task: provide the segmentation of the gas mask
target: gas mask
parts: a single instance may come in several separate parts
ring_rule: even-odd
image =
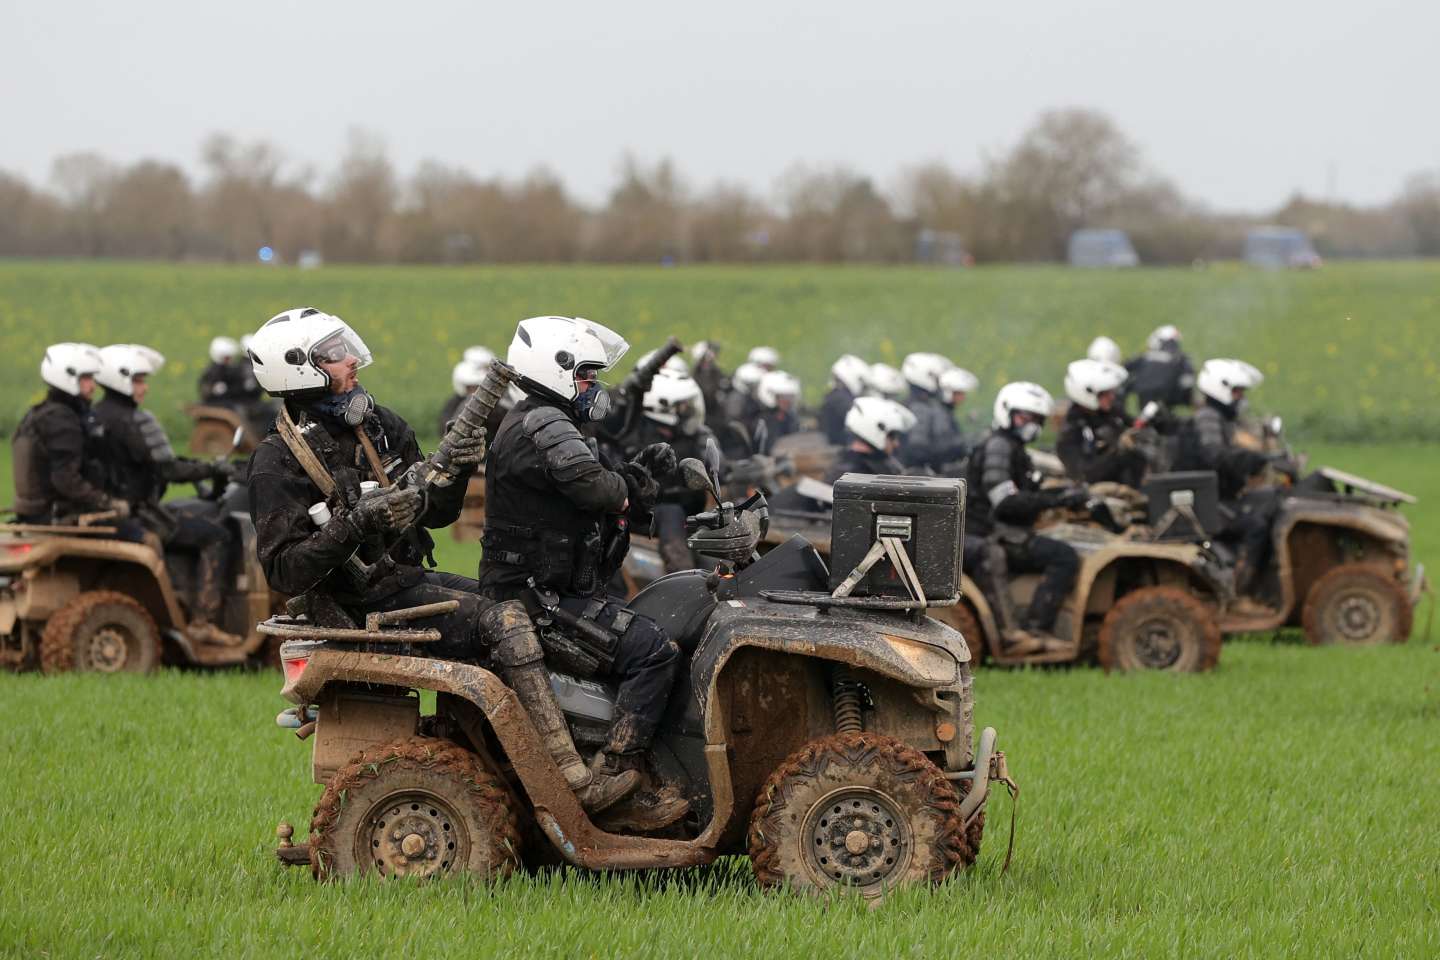
[[[1016,432],[1022,442],[1027,444],[1032,442],[1038,438],[1042,430],[1042,426],[1040,423],[1031,421],[1024,424],[1016,428]]]
[[[592,381],[588,389],[573,400],[573,408],[579,421],[600,421],[606,418],[611,410],[611,396],[598,381]]]

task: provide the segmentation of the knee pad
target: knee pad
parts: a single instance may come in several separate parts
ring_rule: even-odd
[[[518,601],[508,601],[494,604],[482,613],[477,620],[478,627],[483,636],[493,645],[496,661],[503,667],[519,667],[543,660],[543,653],[536,630],[522,602]]]

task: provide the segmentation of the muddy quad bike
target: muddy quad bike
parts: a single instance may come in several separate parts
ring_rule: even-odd
[[[809,477],[815,480],[822,480],[838,455],[840,448],[829,443],[824,433],[816,429],[789,434],[776,440],[770,452],[776,457],[788,458],[796,475]]]
[[[1299,626],[1311,644],[1345,644],[1364,645],[1405,641],[1411,633],[1415,608],[1428,585],[1423,564],[1412,562],[1409,524],[1397,507],[1418,502],[1411,495],[1329,467],[1323,467],[1283,490],[1271,529],[1271,559],[1260,575],[1256,593],[1270,612],[1253,616],[1222,615],[1221,628],[1225,634],[1264,632]],[[1170,474],[1174,478],[1197,478],[1189,487],[1177,481],[1168,484],[1167,496],[1179,495],[1188,502],[1204,502],[1195,492],[1205,478],[1213,490],[1213,474]],[[1218,520],[1198,516],[1186,525],[1211,532],[1218,528]],[[1152,501],[1152,514],[1165,509]]]
[[[1063,650],[1022,656],[1006,655],[1001,632],[1017,624],[1041,577],[1036,574],[1009,575],[1002,550],[989,549],[984,566],[964,573],[960,598],[952,605],[930,609],[929,615],[957,629],[968,640],[974,661],[1006,665],[1095,662],[1108,670],[1162,670],[1185,672],[1210,670],[1217,664],[1221,645],[1219,622],[1227,594],[1225,572],[1217,557],[1202,544],[1161,542],[1146,528],[1136,527],[1119,534],[1076,518],[1046,526],[1043,534],[1070,544],[1080,554],[1081,568],[1074,587],[1061,609],[1053,633],[1069,645]],[[804,535],[824,557],[830,556],[830,512],[783,511],[773,514],[771,529],[762,550],[796,534]]]
[[[189,440],[191,455],[202,458],[228,455],[232,450],[243,455],[253,451],[264,437],[275,414],[275,409],[269,404],[261,402],[252,405],[247,410],[212,404],[194,404],[186,407],[186,412],[194,422]],[[237,430],[241,439],[236,443]]]
[[[462,504],[461,513],[451,528],[452,537],[458,542],[478,542],[483,534],[485,513],[485,470],[483,464],[469,478]]]
[[[426,608],[371,616],[363,628],[330,631],[298,619],[274,618],[260,629],[283,638],[284,697],[296,705],[276,719],[313,741],[313,779],[324,786],[305,844],[291,843],[292,827],[280,824],[282,862],[309,865],[319,879],[365,873],[426,877],[455,872],[503,876],[518,867],[560,861],[591,870],[676,868],[708,863],[720,855],[748,854],[760,884],[817,892],[848,885],[873,898],[904,884],[937,882],[978,855],[991,781],[1011,783],[992,728],[973,745],[970,655],[960,634],[925,616],[918,602],[831,590],[829,572],[813,547],[796,537],[759,559],[754,550],[765,528],[763,496],[689,518],[692,547],[717,565],[715,572],[683,571],[655,581],[637,595],[630,607],[659,621],[685,652],[684,664],[652,751],[651,777],[690,800],[691,814],[663,837],[606,832],[586,815],[513,691],[487,667],[426,656],[436,634],[404,629],[405,619],[437,612]],[[575,743],[584,749],[603,743],[615,700],[611,686],[552,671],[550,677]],[[434,715],[422,716],[422,691],[435,693]],[[958,573],[959,551],[952,544],[947,561]]]
[[[143,544],[114,539],[115,528],[97,524],[82,526],[0,524],[0,660],[17,671],[39,667],[45,671],[149,672],[164,662],[212,667],[263,660],[265,639],[253,627],[282,606],[280,597],[270,592],[256,553],[254,528],[249,516],[248,487],[238,477],[220,491],[211,491],[211,496],[166,502],[174,511],[197,511],[225,525],[232,535],[233,550],[220,630],[246,638],[241,645],[196,644],[185,633],[197,584],[193,554],[164,553],[153,535]]]

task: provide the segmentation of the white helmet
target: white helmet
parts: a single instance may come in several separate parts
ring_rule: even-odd
[[[604,326],[580,317],[540,316],[519,321],[507,354],[507,361],[522,377],[521,385],[528,393],[538,390],[551,397],[567,401],[575,400],[578,395],[574,377],[577,369],[584,367],[609,370],[630,348],[625,339]]]
[[[1128,373],[1124,367],[1104,361],[1086,358],[1069,363],[1064,383],[1065,391],[1072,401],[1084,408],[1092,411],[1099,409],[1099,395],[1105,392],[1118,390],[1128,378]]]
[[[736,368],[732,376],[732,384],[742,395],[753,396],[755,389],[766,372],[760,365],[748,361]]]
[[[40,368],[42,381],[72,396],[80,396],[79,378],[86,375],[96,376],[102,367],[100,352],[93,344],[65,342],[47,346]]]
[[[830,368],[830,372],[835,381],[847,389],[852,395],[859,396],[863,391],[870,366],[861,359],[851,354],[844,354],[837,359]]]
[[[1123,357],[1120,347],[1113,339],[1103,335],[1095,338],[1090,344],[1087,350],[1088,359],[1119,365],[1123,365]]]
[[[887,435],[907,433],[916,423],[916,416],[899,402],[879,397],[857,397],[845,418],[844,425],[847,430],[877,450],[885,450]]]
[[[1235,404],[1234,390],[1240,388],[1250,388],[1258,386],[1259,381],[1255,378],[1259,371],[1248,363],[1232,359],[1219,358],[1207,360],[1202,366],[1197,378],[1197,386],[1201,393],[1225,405]]]
[[[1183,338],[1177,326],[1167,324],[1157,327],[1149,336],[1147,340],[1147,348],[1151,350],[1161,350],[1166,343],[1174,343],[1178,345]]]
[[[100,349],[101,367],[95,379],[109,391],[117,392],[126,396],[133,396],[133,378],[138,375],[146,375],[155,372],[146,354],[135,346],[126,344],[115,344]]]
[[[256,380],[271,396],[284,397],[324,394],[331,381],[319,364],[353,356],[359,359],[361,368],[372,363],[372,355],[358,334],[343,320],[312,307],[289,309],[271,318],[254,335],[249,352]]]
[[[705,408],[703,394],[697,382],[687,375],[679,375],[663,368],[657,375],[642,400],[644,415],[655,422],[670,426],[678,426],[683,434],[692,435],[704,424]]]
[[[780,355],[774,348],[767,346],[758,346],[751,349],[747,357],[747,362],[754,363],[768,370],[773,370],[778,367],[780,360]]]
[[[690,349],[690,356],[692,364],[698,365],[708,356],[713,358],[718,352],[718,346],[710,341],[706,340],[701,340],[694,344]]]
[[[223,336],[217,336],[212,339],[209,346],[209,357],[213,363],[225,363],[234,360],[240,353],[241,346],[234,338]]]
[[[974,374],[967,370],[957,367],[951,367],[942,373],[939,378],[939,386],[942,397],[947,398],[958,392],[968,394],[972,393],[979,387],[979,380]]]
[[[452,369],[452,387],[456,396],[464,397],[470,394],[474,389],[478,387],[485,377],[488,367],[479,365],[463,359]]]
[[[755,389],[756,400],[766,409],[775,409],[778,405],[779,398],[783,396],[799,397],[801,387],[799,380],[785,371],[774,370],[764,374]]]
[[[1260,386],[1264,381],[1264,374],[1256,367],[1244,361],[1236,360],[1247,372],[1251,379],[1250,387],[1253,388]]]
[[[488,369],[495,356],[491,350],[483,346],[476,345],[466,348],[462,357],[462,361],[478,367],[484,370]]]
[[[164,355],[152,347],[140,344],[127,344],[125,345],[138,351],[146,360],[150,367],[150,373],[157,373],[162,369],[166,362]]]
[[[690,368],[681,355],[677,354],[667,359],[660,369],[682,376],[689,376]],[[637,369],[643,365],[653,357],[657,351],[652,349],[638,358],[635,365]]]
[[[939,392],[939,376],[955,365],[943,356],[935,353],[919,352],[907,355],[902,362],[901,372],[905,380],[911,385],[932,394]]]
[[[903,397],[906,393],[906,382],[900,371],[887,364],[878,362],[871,365],[867,379],[867,383],[872,394],[878,396],[892,398]]]
[[[993,410],[993,426],[999,429],[1011,429],[1013,424],[1012,414],[1021,411],[1033,414],[1043,419],[1049,418],[1054,410],[1054,401],[1049,392],[1036,383],[1020,381],[1007,384],[997,394]],[[1020,431],[1020,437],[1026,443],[1033,441],[1041,433],[1042,423],[1030,423]]]

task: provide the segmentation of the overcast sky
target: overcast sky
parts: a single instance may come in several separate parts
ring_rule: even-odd
[[[212,130],[274,140],[295,160],[328,170],[353,125],[381,134],[402,172],[431,157],[484,174],[516,174],[544,162],[586,200],[603,198],[625,148],[647,157],[669,156],[699,186],[724,176],[765,191],[795,161],[848,164],[889,185],[901,167],[933,158],[973,171],[984,153],[1005,148],[1045,107],[1086,106],[1106,111],[1144,148],[1147,159],[1191,195],[1221,210],[1273,209],[1295,190],[1367,203],[1390,198],[1411,171],[1440,168],[1440,2],[1269,0],[1007,0],[672,3],[368,2],[361,0],[129,0],[0,0],[0,167],[43,183],[56,154],[92,148],[120,161],[157,156],[198,170],[198,144]]]

